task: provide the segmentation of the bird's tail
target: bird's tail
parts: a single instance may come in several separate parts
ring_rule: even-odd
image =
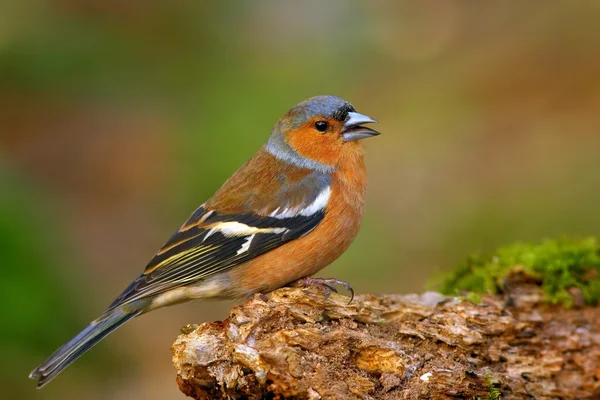
[[[130,311],[127,312],[119,309],[113,309],[94,321],[67,343],[61,347],[44,362],[35,369],[29,375],[30,379],[38,379],[37,387],[40,388],[48,383],[67,367],[100,341],[119,327],[142,312],[142,310]]]

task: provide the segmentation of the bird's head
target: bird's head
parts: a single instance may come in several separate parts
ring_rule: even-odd
[[[333,96],[318,96],[309,99],[297,105],[285,114],[274,127],[270,138],[267,147],[270,152],[281,158],[293,160],[300,162],[304,160],[306,164],[314,163],[326,167],[335,168],[346,153],[360,151],[359,141],[364,138],[380,135],[374,130],[361,125],[378,122],[365,115],[358,113],[351,104],[340,98]]]

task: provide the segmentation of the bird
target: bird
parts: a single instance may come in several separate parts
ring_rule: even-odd
[[[334,279],[311,278],[311,276],[334,261],[346,250],[357,235],[363,218],[366,187],[363,139],[379,135],[378,131],[362,125],[378,122],[372,118],[357,112],[350,103],[336,96],[316,96],[297,104],[276,123],[266,143],[221,186],[213,196],[192,213],[150,260],[143,273],[130,284],[99,317],[32,371],[29,377],[37,380],[37,388],[43,387],[88,350],[129,320],[158,308],[196,299],[217,298],[244,298],[256,293],[267,293],[286,285],[321,286],[328,294],[338,283],[352,290],[348,283]]]

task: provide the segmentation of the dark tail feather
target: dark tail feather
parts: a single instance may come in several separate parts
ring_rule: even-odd
[[[40,388],[44,386],[57,376],[58,374],[104,338],[126,322],[141,313],[141,311],[125,312],[118,309],[114,309],[99,319],[93,322],[70,341],[61,347],[44,362],[29,374],[30,379],[38,379],[37,387]]]

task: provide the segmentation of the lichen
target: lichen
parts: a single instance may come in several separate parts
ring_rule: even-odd
[[[539,244],[518,243],[498,249],[493,255],[472,255],[453,272],[442,278],[437,287],[442,293],[462,296],[476,300],[475,294],[495,294],[502,292],[504,279],[511,271],[520,270],[539,282],[546,296],[546,301],[552,304],[561,304],[569,308],[573,303],[573,297],[568,291],[574,287],[580,291],[587,305],[597,305],[600,298],[600,245],[595,237],[581,239],[562,238],[551,240],[546,240]]]

